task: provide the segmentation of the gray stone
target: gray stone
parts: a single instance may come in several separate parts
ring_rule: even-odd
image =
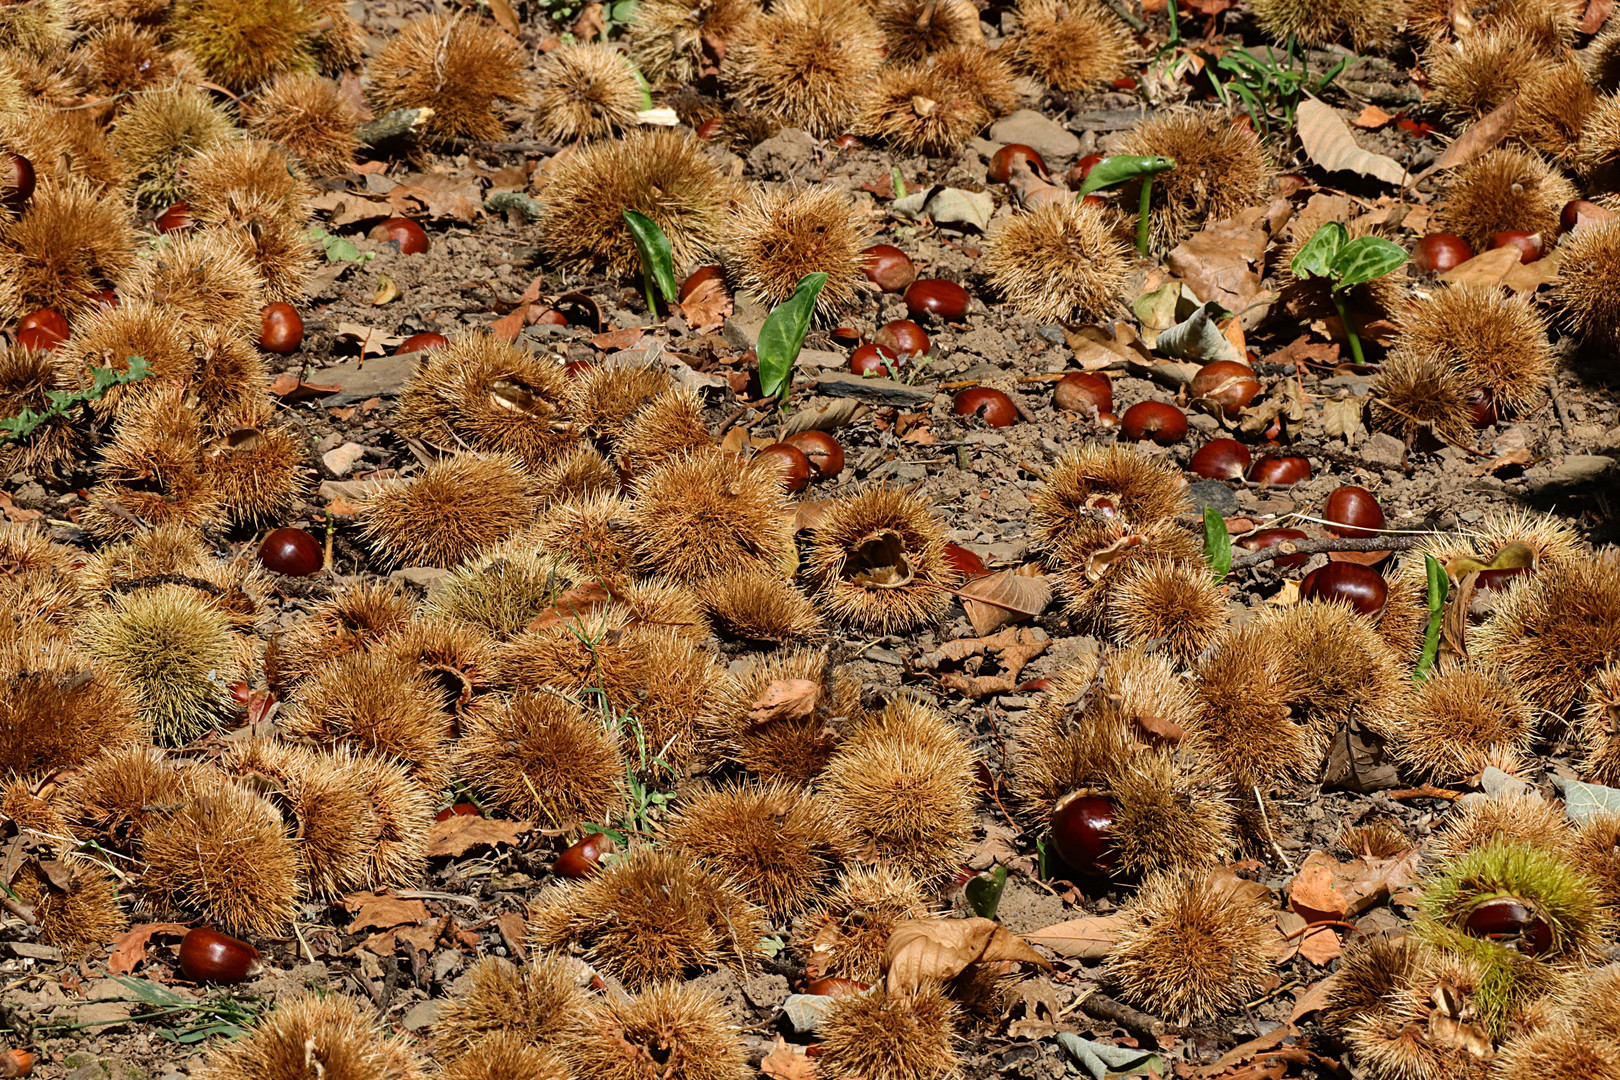
[[[805,348],[800,351],[794,365],[801,368],[808,367],[822,369],[834,369],[844,367],[848,362],[848,358],[845,353],[829,350],[818,350]]]
[[[1406,448],[1401,440],[1387,433],[1379,432],[1371,436],[1361,444],[1360,451],[1362,458],[1371,465],[1390,468],[1398,468],[1404,461]]]
[[[1047,340],[1059,345],[1067,345],[1067,338],[1062,327],[1055,325],[1041,326],[1037,331],[1039,335]]]
[[[1051,165],[1054,159],[1074,157],[1080,151],[1080,139],[1041,113],[1033,110],[1025,109],[1015,112],[993,124],[990,131],[990,139],[1001,144],[1019,143],[1032,147]]]
[[[929,387],[914,386],[887,379],[869,377],[865,378],[847,372],[835,372],[821,375],[817,383],[818,392],[829,397],[847,397],[873,404],[909,405],[926,403],[934,397],[936,391]]]
[[[1220,480],[1201,480],[1188,485],[1186,493],[1193,506],[1194,510],[1201,514],[1206,507],[1211,508],[1224,517],[1236,514],[1239,509],[1238,499],[1232,490]]]
[[[793,994],[788,997],[782,1006],[782,1011],[796,1033],[807,1034],[817,1032],[833,1006],[835,999],[828,996],[800,994]]]
[[[756,347],[759,334],[763,326],[764,318],[743,318],[735,317],[726,317],[723,324],[722,335],[726,342],[740,349],[752,349]]]
[[[124,1026],[131,1013],[131,1003],[115,1001],[97,1001],[82,1007],[77,1011],[76,1022],[82,1025],[95,1025],[95,1029],[100,1032],[116,1030]]]
[[[371,357],[363,363],[345,363],[320,369],[307,376],[305,381],[313,385],[336,386],[339,390],[335,394],[321,398],[322,405],[335,406],[358,402],[374,397],[393,397],[397,395],[415,371],[420,353],[411,353],[398,356]]]
[[[792,178],[817,160],[817,142],[805,130],[794,128],[784,128],[776,134],[753,147],[747,155],[747,160],[757,174],[770,179]]]
[[[1575,454],[1567,457],[1552,470],[1552,476],[1558,480],[1571,483],[1589,482],[1601,478],[1615,467],[1615,459],[1599,455]]]
[[[1074,116],[1071,121],[1076,127],[1091,131],[1121,131],[1137,128],[1151,114],[1142,110],[1115,110],[1111,109],[1089,112]]]
[[[434,999],[416,1003],[405,1012],[401,1022],[407,1031],[416,1032],[431,1027],[436,1020],[444,999]]]
[[[444,569],[433,567],[407,567],[390,574],[390,579],[424,588],[431,588],[444,578],[450,572]]]
[[[452,977],[461,967],[463,962],[461,953],[453,950],[445,950],[436,955],[433,962],[433,980],[442,983]]]
[[[1358,375],[1340,375],[1321,380],[1320,386],[1331,389],[1348,389],[1354,396],[1361,396],[1369,393],[1372,380],[1370,376]]]

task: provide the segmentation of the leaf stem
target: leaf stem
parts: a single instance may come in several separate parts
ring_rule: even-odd
[[[1360,365],[1365,364],[1365,357],[1354,319],[1349,307],[1338,290],[1334,290],[1330,295],[1345,331],[1350,345],[1354,363]]]
[[[1151,195],[1153,180],[1152,174],[1144,175],[1139,201],[1136,245],[1140,255],[1147,256],[1149,249],[1149,233],[1151,220],[1150,211]],[[1174,11],[1174,0],[1169,7]]]

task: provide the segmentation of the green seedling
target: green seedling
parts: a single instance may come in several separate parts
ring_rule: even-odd
[[[650,218],[634,210],[625,209],[621,212],[631,232],[641,261],[644,294],[650,316],[656,317],[658,310],[657,298],[660,293],[667,304],[676,304],[678,297],[678,288],[674,279],[672,246],[661,228]]]
[[[792,296],[774,309],[766,319],[758,338],[757,349],[759,377],[762,391],[767,397],[777,397],[785,403],[791,394],[791,372],[809,328],[817,298],[827,282],[828,274],[814,271],[801,279]]]
[[[1318,278],[1330,283],[1330,297],[1347,335],[1355,364],[1365,364],[1365,357],[1358,331],[1344,295],[1351,288],[1380,278],[1396,270],[1408,260],[1408,253],[1398,245],[1378,237],[1366,236],[1351,240],[1345,227],[1337,222],[1328,222],[1320,226],[1290,263],[1291,270],[1299,279]]]
[[[1113,155],[1094,165],[1081,185],[1076,197],[1081,199],[1097,191],[1119,186],[1135,179],[1141,180],[1138,209],[1136,244],[1139,253],[1145,256],[1148,252],[1151,219],[1150,208],[1153,178],[1156,174],[1176,168],[1174,159],[1160,156]]]

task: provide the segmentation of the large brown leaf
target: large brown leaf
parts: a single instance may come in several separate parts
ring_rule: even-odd
[[[1030,943],[1045,947],[1065,957],[1083,960],[1101,960],[1110,955],[1132,920],[1129,916],[1117,913],[1112,915],[1082,917],[1043,928],[1026,936]]]
[[[891,993],[910,993],[929,981],[943,982],[955,977],[972,964],[1005,961],[1033,963],[1050,970],[1050,964],[1030,947],[1026,941],[989,918],[923,919],[902,922],[892,932],[888,943],[886,986]]]
[[[441,822],[435,822],[429,831],[427,856],[432,857],[459,856],[476,847],[516,843],[519,837],[531,831],[533,823],[525,821],[499,820],[470,815],[453,815]]]
[[[159,935],[182,937],[191,929],[182,923],[145,923],[133,927],[128,931],[114,939],[108,963],[108,971],[112,974],[131,974],[146,958],[146,948],[152,937]]]
[[[798,679],[783,679],[770,682],[750,705],[748,715],[751,724],[762,726],[776,722],[802,720],[813,716],[820,695],[820,685],[814,681]]]
[[[1412,183],[1416,183],[1438,171],[1458,168],[1470,163],[1498,144],[1514,126],[1518,113],[1518,100],[1514,94],[1472,125],[1450,144],[1438,159],[1429,167],[1412,178]]]
[[[1027,564],[1020,567],[998,571],[979,577],[962,585],[957,592],[976,634],[982,637],[994,633],[1001,628],[1038,616],[1051,603],[1053,591],[1050,579],[1041,572],[1037,564]]]
[[[1327,172],[1348,171],[1396,185],[1402,184],[1408,176],[1405,168],[1391,158],[1365,150],[1357,143],[1349,126],[1336,109],[1308,95],[1300,101],[1297,111],[1297,133],[1308,157]]]

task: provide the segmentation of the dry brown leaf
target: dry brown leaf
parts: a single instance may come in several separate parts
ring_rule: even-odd
[[[1289,1024],[1295,1023],[1304,1017],[1321,1010],[1327,1005],[1341,980],[1340,973],[1334,972],[1311,986],[1302,994],[1297,995],[1295,1006],[1289,1017]]]
[[[891,934],[888,944],[886,962],[886,985],[890,993],[910,993],[927,982],[950,980],[974,963],[1009,961],[1033,963],[1049,971],[1051,965],[1025,941],[989,918],[962,919],[918,919],[900,923]]]
[[[1602,29],[1612,12],[1615,0],[1588,0],[1581,20],[1577,27],[1581,34],[1592,35],[1597,33]]]
[[[1093,961],[1105,959],[1111,953],[1130,923],[1130,917],[1117,913],[1112,915],[1084,917],[1048,926],[1026,936],[1030,944],[1039,945],[1068,958]]]
[[[1298,954],[1317,966],[1324,966],[1342,954],[1342,944],[1339,936],[1332,927],[1318,926],[1307,930],[1300,941]]]
[[[760,1072],[773,1080],[816,1080],[817,1074],[816,1062],[806,1056],[804,1048],[791,1046],[779,1037],[776,1047],[760,1061]]]
[[[464,223],[472,223],[482,216],[482,203],[478,197],[478,186],[474,183],[456,188],[436,189],[403,182],[391,188],[384,198],[400,215],[421,219],[449,219]]]
[[[1228,311],[1241,312],[1262,292],[1262,274],[1269,238],[1265,232],[1238,220],[1229,219],[1212,223],[1189,237],[1165,256],[1165,265],[1186,283],[1202,301],[1217,303]]]
[[[820,684],[814,681],[799,679],[783,679],[770,682],[750,705],[748,715],[750,723],[757,726],[783,721],[803,720],[813,716],[820,695]]]
[[[1308,94],[1300,102],[1296,113],[1298,137],[1309,158],[1326,171],[1348,171],[1396,185],[1401,185],[1408,175],[1405,168],[1389,157],[1364,150],[1356,142],[1352,131],[1336,110]]]
[[[429,830],[427,856],[432,857],[459,856],[476,847],[516,843],[519,837],[531,831],[533,824],[527,821],[500,820],[471,815],[453,815],[444,821],[434,823]]]
[[[787,418],[778,433],[778,439],[785,439],[791,435],[811,430],[834,431],[854,423],[868,407],[852,398],[837,398],[815,409],[805,408],[795,409]]]
[[[345,931],[353,935],[363,929],[387,930],[399,926],[416,924],[429,919],[429,913],[421,900],[405,900],[387,893],[361,892],[345,896],[341,903],[344,909],[356,915]]]
[[[146,958],[146,948],[151,938],[160,934],[175,937],[183,937],[191,929],[183,924],[163,922],[139,924],[114,939],[107,967],[110,974],[131,974]]]
[[[981,576],[963,584],[957,591],[975,633],[982,637],[991,634],[1004,627],[1039,616],[1051,602],[1053,591],[1050,579],[1041,573],[1037,564],[1027,564],[1016,568],[1002,570]]]
[[[1438,659],[1451,658],[1466,658],[1466,639],[1469,622],[1469,615],[1479,575],[1479,571],[1472,571],[1464,576],[1450,594],[1443,609]]]
[[[521,25],[516,14],[509,0],[490,0],[490,11],[496,22],[508,33],[515,37],[521,36]]]
[[[683,316],[694,331],[701,332],[721,326],[726,318],[733,313],[733,300],[718,277],[712,277],[703,281],[678,305]]]
[[[1479,119],[1452,142],[1435,162],[1412,179],[1413,184],[1439,171],[1461,167],[1472,162],[1502,141],[1517,121],[1517,95],[1508,98],[1489,113]]]
[[[792,509],[793,528],[796,533],[814,530],[819,526],[834,499],[818,499],[816,500],[800,500]]]
[[[1415,850],[1394,858],[1371,860],[1357,857],[1341,864],[1322,851],[1315,851],[1305,860],[1290,886],[1289,907],[1312,922],[1352,918],[1385,899],[1394,891],[1416,880],[1419,855]]]
[[[1140,534],[1131,534],[1121,538],[1110,545],[1093,553],[1088,557],[1084,572],[1087,579],[1093,583],[1100,581],[1113,564],[1128,555],[1132,549],[1147,541],[1147,537]]]
[[[341,386],[305,383],[290,373],[280,373],[269,387],[270,393],[286,403],[291,404],[322,397],[341,392]]]
[[[1378,106],[1369,104],[1362,111],[1353,122],[1358,127],[1371,130],[1379,128],[1396,118]]]
[[[384,356],[405,340],[403,337],[357,323],[346,321],[340,321],[336,329],[335,338],[340,342],[351,342],[358,350],[362,358],[373,355]]]
[[[572,33],[577,41],[589,43],[600,36],[605,36],[607,27],[601,4],[592,0],[583,9],[570,28]]]
[[[590,615],[615,600],[614,592],[602,583],[593,581],[576,586],[559,595],[554,605],[528,624],[525,630],[537,630]]]
[[[1477,477],[1498,472],[1509,467],[1523,467],[1532,464],[1535,459],[1528,447],[1519,447],[1487,462],[1469,468],[1470,475]]]
[[[1521,255],[1517,247],[1508,245],[1481,253],[1438,276],[1439,281],[1453,285],[1477,285],[1493,288],[1500,286],[1510,271],[1521,264]]]
[[[1556,283],[1561,277],[1562,250],[1554,249],[1542,257],[1531,262],[1511,266],[1502,279],[1502,285],[1515,292],[1533,292],[1544,285]]]

